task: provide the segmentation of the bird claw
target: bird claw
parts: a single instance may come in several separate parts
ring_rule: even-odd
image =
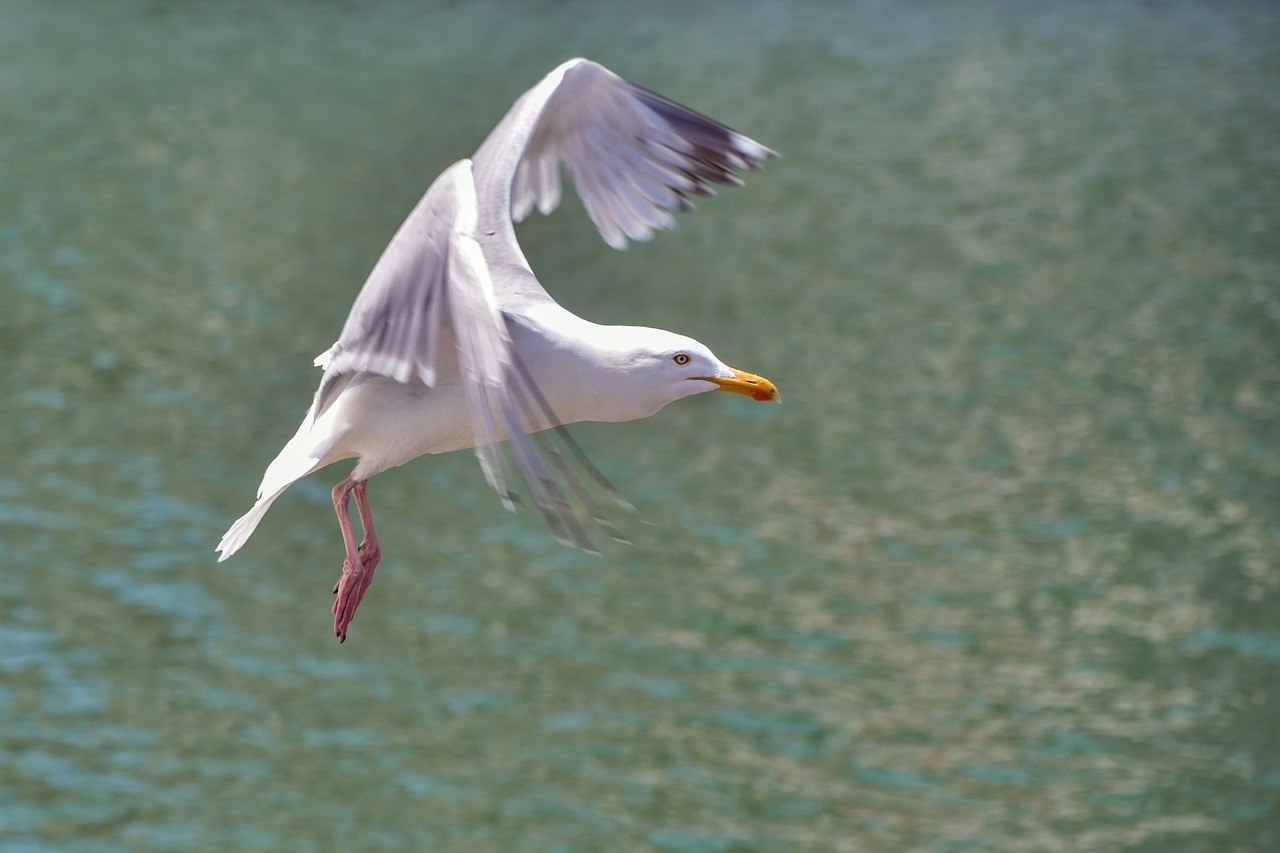
[[[380,549],[376,543],[361,542],[359,550],[359,567],[354,569],[350,559],[344,560],[342,575],[334,588],[335,599],[331,611],[335,618],[334,623],[335,634],[341,642],[345,642],[347,631],[356,611],[372,581],[373,575],[381,556]]]

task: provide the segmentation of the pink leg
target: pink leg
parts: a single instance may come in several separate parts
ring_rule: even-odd
[[[367,481],[361,481],[354,490],[354,494],[365,537],[358,548],[365,574],[359,594],[361,600],[371,584],[374,572],[381,558],[381,550],[375,532],[371,510],[366,493]]]
[[[370,584],[381,554],[374,530],[371,513],[366,494],[367,482],[347,478],[334,487],[332,494],[335,509],[343,536],[346,553],[343,566],[343,573],[334,589],[336,597],[333,607],[335,635],[345,642],[348,627]],[[360,545],[356,547],[349,511],[349,499],[354,492],[365,536]]]

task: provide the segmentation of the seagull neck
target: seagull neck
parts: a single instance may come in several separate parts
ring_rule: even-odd
[[[635,358],[637,327],[601,325],[582,319],[551,301],[514,319],[511,329],[516,348],[561,424],[587,420],[604,421],[624,421],[648,416],[662,406],[649,405]]]

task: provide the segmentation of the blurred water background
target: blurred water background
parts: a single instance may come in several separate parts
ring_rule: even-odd
[[[490,851],[1260,851],[1280,849],[1280,8],[1271,2],[445,3],[0,1],[0,851],[375,850]],[[342,552],[328,497],[337,465],[290,491],[236,559],[217,566],[212,549],[306,409],[318,377],[310,360],[334,340],[353,296],[394,229],[440,169],[471,152],[522,90],[570,55],[584,55],[745,131],[783,155],[652,242],[617,254],[600,242],[575,200],[520,229],[534,267],[562,303],[590,319],[668,327],[703,339],[728,362],[775,379],[786,398],[781,408],[713,395],[681,402],[648,421],[576,428],[587,451],[652,523],[599,559],[558,547],[535,514],[504,514],[469,452],[418,460],[371,483],[386,557],[345,646],[333,641],[328,607]]]

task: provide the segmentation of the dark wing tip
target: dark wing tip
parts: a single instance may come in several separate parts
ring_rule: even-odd
[[[719,122],[641,86],[630,84],[637,98],[648,108],[663,119],[691,147],[687,154],[693,166],[691,170],[700,183],[707,182],[734,185],[742,184],[733,171],[759,170],[765,160],[777,158],[778,153]]]

